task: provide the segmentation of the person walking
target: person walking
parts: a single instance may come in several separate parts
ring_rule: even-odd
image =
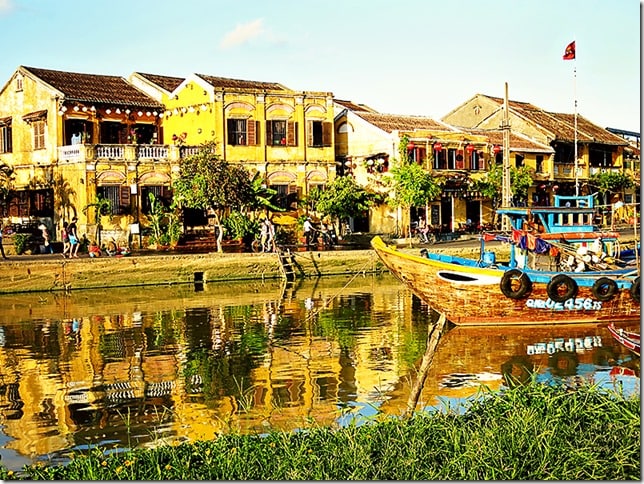
[[[44,243],[45,253],[53,254],[53,249],[50,243],[50,235],[49,231],[47,227],[44,223],[41,223],[38,227],[41,231]]]
[[[303,230],[305,238],[307,250],[312,244],[314,230],[310,217],[307,217],[304,222],[303,226]]]
[[[71,258],[71,255],[70,251],[71,247],[69,240],[68,227],[68,221],[63,221],[60,233],[63,244],[63,249],[62,254],[63,258],[67,258],[68,252]]]
[[[273,241],[275,237],[275,226],[273,226],[273,223],[270,218],[266,217],[262,222],[261,241],[262,248],[262,252],[273,252],[274,245]]]
[[[78,252],[80,243],[77,232],[77,218],[73,216],[71,223],[68,225],[67,230],[70,245],[69,254],[70,259],[73,257],[78,258]]]

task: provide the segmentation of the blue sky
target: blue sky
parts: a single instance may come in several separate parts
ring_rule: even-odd
[[[128,76],[133,71],[179,76],[198,73],[242,79],[277,82],[300,91],[331,91],[336,98],[364,103],[384,113],[422,115],[438,119],[477,93],[503,97],[507,81],[510,99],[529,102],[551,111],[573,113],[577,99],[577,112],[600,126],[640,131],[641,6],[638,0],[573,0],[334,0],[318,1],[296,0],[233,1],[207,0],[0,0],[1,85],[6,82],[19,65],[79,72]],[[578,57],[572,61],[561,60],[566,46],[575,39]]]

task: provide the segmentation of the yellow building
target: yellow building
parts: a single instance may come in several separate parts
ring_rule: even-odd
[[[144,209],[141,205],[141,193],[149,190],[157,193],[170,186],[171,158],[179,159],[161,141],[161,117],[164,106],[119,76],[84,74],[20,66],[0,92],[0,115],[3,144],[0,155],[0,162],[14,169],[13,196],[2,215],[4,223],[16,224],[17,229],[44,223],[57,238],[62,221],[78,217],[79,236],[85,234],[91,239],[96,236],[96,223],[101,223],[108,229],[105,238],[112,237],[119,243],[127,244],[130,232],[137,233],[139,218]],[[111,212],[98,221],[94,207],[98,195],[111,201]]]
[[[386,181],[388,174],[401,160],[401,145],[405,151],[406,158],[419,164],[428,171],[445,180],[441,196],[424,207],[412,207],[408,214],[399,209],[393,210],[385,203],[371,209],[368,222],[356,228],[363,231],[404,234],[410,223],[422,219],[433,226],[447,232],[454,232],[466,225],[468,218],[473,225],[490,221],[490,202],[470,188],[472,180],[486,172],[494,144],[487,133],[456,129],[446,124],[428,117],[402,115],[382,114],[364,105],[336,99],[336,158],[342,174],[353,176],[358,184],[374,192],[389,195],[390,187]]]
[[[537,176],[532,191],[532,203],[551,203],[553,194],[565,195],[597,193],[597,187],[589,186],[589,180],[592,175],[605,171],[621,172],[623,168],[624,150],[629,144],[624,139],[594,124],[579,114],[575,118],[575,114],[549,112],[529,103],[509,100],[508,105],[508,115],[511,134],[521,134],[536,143],[551,148],[550,153],[543,152],[536,155],[544,158],[534,158]],[[477,94],[442,117],[442,121],[457,127],[486,130],[498,130],[503,121],[504,102],[502,98]],[[578,156],[575,161],[575,150]]]
[[[294,91],[278,83],[233,79],[201,74],[190,75],[172,90],[167,89],[163,76],[135,73],[130,78],[131,82],[161,101],[165,106],[163,125],[164,138],[167,142],[185,149],[198,146],[204,142],[215,141],[217,148],[216,154],[226,161],[243,164],[253,175],[259,172],[267,185],[277,190],[279,206],[285,209],[294,209],[313,187],[326,185],[335,178],[334,138],[333,133],[333,97],[331,92]]]

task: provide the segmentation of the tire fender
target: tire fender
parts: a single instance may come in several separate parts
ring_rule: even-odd
[[[517,269],[510,269],[504,273],[500,282],[500,289],[505,296],[512,299],[520,299],[526,297],[530,292],[532,288],[532,283],[527,274]],[[518,282],[518,287],[515,286]]]
[[[635,300],[639,303],[640,301],[640,278],[638,275],[634,281],[629,290],[632,297]]]
[[[614,297],[618,290],[617,283],[613,280],[607,277],[601,277],[592,285],[592,293],[595,298],[600,301],[609,301]]]
[[[555,302],[563,302],[576,296],[578,289],[577,283],[570,277],[564,274],[558,274],[551,279],[547,286],[547,293],[550,299]],[[561,288],[566,289],[562,294]]]

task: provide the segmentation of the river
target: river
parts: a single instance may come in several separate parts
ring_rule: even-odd
[[[404,411],[426,344],[428,327],[438,316],[388,274],[309,279],[290,284],[278,281],[169,286],[0,296],[0,455],[2,464],[15,471],[36,460],[66,461],[71,454],[98,445],[114,450],[213,438],[225,432],[264,433],[273,430],[295,430],[317,425],[341,426],[356,418],[360,422],[386,415],[399,415]],[[511,379],[526,380],[532,370],[538,379],[574,386],[586,381],[639,393],[639,360],[613,341],[604,325],[589,325],[486,328],[482,327],[453,327],[443,334],[417,407],[433,411],[462,411],[464,404],[484,389],[501,390]],[[638,325],[622,323],[620,327],[637,330]]]

